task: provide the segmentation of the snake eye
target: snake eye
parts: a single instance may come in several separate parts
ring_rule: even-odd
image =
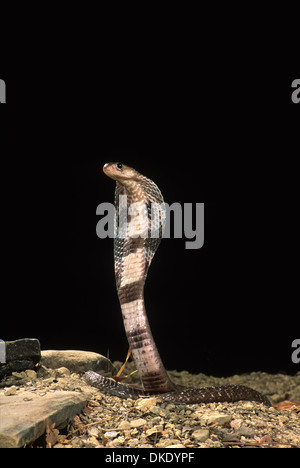
[[[119,170],[122,170],[123,166],[124,165],[120,162],[118,162],[117,165],[116,165]]]

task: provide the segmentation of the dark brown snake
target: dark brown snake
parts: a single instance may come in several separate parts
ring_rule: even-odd
[[[122,384],[91,371],[85,372],[84,377],[86,382],[100,390],[119,397],[136,399],[141,396],[150,395],[157,395],[164,401],[176,403],[187,403],[232,402],[240,400],[249,400],[261,402],[269,406],[270,402],[267,397],[248,387],[239,385],[231,385],[218,387],[192,388],[175,385],[170,379],[164,367],[152,335],[145,308],[144,299],[144,285],[150,264],[161,240],[166,216],[164,202],[161,192],[154,182],[139,173],[135,170],[121,163],[106,163],[103,168],[105,174],[116,181],[115,200],[116,215],[115,220],[114,247],[115,274],[118,295],[121,307],[125,329],[134,360],[143,384],[143,388]]]

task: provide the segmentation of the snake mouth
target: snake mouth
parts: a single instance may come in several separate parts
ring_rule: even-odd
[[[103,172],[109,177],[114,180],[118,181],[121,183],[128,181],[130,182],[133,180],[138,180],[139,177],[143,177],[137,171],[126,165],[120,162],[110,162],[103,165]]]
[[[116,180],[116,177],[114,169],[114,163],[105,163],[103,166],[103,172],[109,177],[115,180]]]
[[[110,165],[111,167],[111,163],[105,163],[103,166],[103,172],[106,173],[107,173],[107,170],[108,172]]]

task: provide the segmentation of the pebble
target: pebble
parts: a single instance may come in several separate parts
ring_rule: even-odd
[[[209,430],[204,429],[200,429],[195,431],[192,433],[192,438],[193,438],[199,442],[203,442],[207,440],[209,437]]]
[[[56,377],[59,378],[69,377],[71,374],[70,370],[68,368],[64,367],[61,367],[57,369],[56,368],[55,373]]]
[[[99,437],[99,429],[95,426],[91,426],[93,427],[88,428],[88,432],[89,436],[97,438]]]
[[[36,380],[37,376],[37,375],[36,371],[28,369],[28,370],[25,371],[26,376],[30,379],[32,380]]]
[[[147,424],[147,421],[144,419],[140,419],[142,418],[138,419],[137,419],[130,421],[130,424],[132,428],[137,428],[143,426]]]
[[[179,441],[177,440],[179,439],[161,439],[156,445],[156,447],[160,448],[164,448],[169,447],[175,445],[177,445]]]
[[[150,429],[146,430],[146,436],[149,437],[157,436],[163,432],[163,425],[155,425]]]
[[[119,435],[119,432],[115,431],[109,431],[107,432],[106,433],[105,431],[104,436],[109,439],[113,439]]]
[[[87,444],[86,446],[90,448],[95,448],[100,446],[100,442],[98,441],[96,437],[92,436],[87,439]]]
[[[241,419],[235,419],[230,422],[230,427],[232,427],[235,431],[238,430],[241,426],[243,422],[243,420]]]
[[[12,376],[17,378],[18,379],[23,379],[27,377],[26,373],[24,372],[26,371],[21,371],[23,372],[12,372],[11,376],[12,374]]]
[[[4,395],[7,396],[16,395],[17,391],[17,390],[16,386],[11,386],[11,387],[7,389],[4,391]]]
[[[215,425],[213,424],[223,425],[230,422],[232,418],[232,416],[227,414],[217,412],[213,412],[206,414],[203,415],[202,411],[201,413],[197,412],[193,415],[198,419],[199,419],[200,423],[204,425]]]
[[[130,423],[130,422],[123,420],[125,421],[121,421],[118,427],[119,430],[128,430],[132,427]]]
[[[117,438],[111,441],[110,440],[107,444],[107,447],[118,447],[123,445],[125,441],[125,437],[121,436]]]
[[[175,444],[171,445],[169,445],[165,448],[185,448],[185,446],[181,444]]]
[[[157,398],[153,397],[149,398],[142,398],[137,400],[135,404],[136,409],[140,410],[144,412],[151,408],[156,407],[157,402]]]

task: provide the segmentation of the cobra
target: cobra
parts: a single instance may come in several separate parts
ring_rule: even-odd
[[[116,181],[115,196],[115,209],[114,258],[116,283],[126,334],[135,364],[141,379],[143,388],[117,382],[92,371],[88,371],[83,375],[86,382],[100,390],[119,397],[136,399],[141,396],[150,395],[157,395],[164,401],[176,403],[203,403],[223,401],[233,402],[240,400],[251,400],[270,405],[268,398],[255,390],[241,385],[232,385],[217,387],[195,388],[175,385],[170,379],[164,366],[152,335],[146,312],[144,300],[144,287],[149,267],[162,238],[165,221],[165,209],[163,197],[158,187],[154,182],[127,165],[118,162],[105,164],[103,170],[106,175]]]

